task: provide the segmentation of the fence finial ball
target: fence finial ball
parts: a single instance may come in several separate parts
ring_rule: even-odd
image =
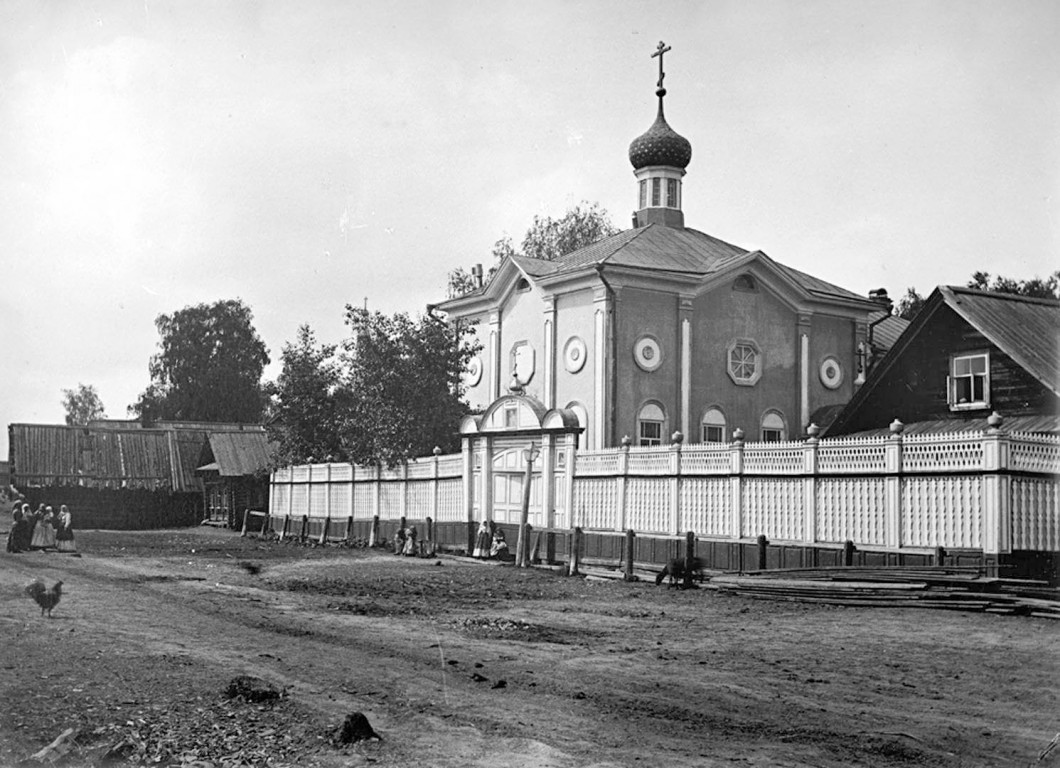
[[[621,446],[628,448],[632,443],[632,439],[628,434],[621,437]]]
[[[741,428],[737,428],[733,430],[732,436],[734,441],[743,441],[745,433]]]
[[[812,422],[807,428],[807,434],[811,437],[817,437],[820,433],[821,430],[819,426]]]
[[[440,447],[436,445],[433,449],[433,453],[436,457],[437,456],[441,455],[442,451]]]
[[[996,430],[1000,427],[1004,420],[1002,416],[997,411],[993,411],[987,419],[987,423],[989,427]]]
[[[679,444],[683,442],[684,436],[680,431],[675,431],[671,437],[671,443]]]
[[[901,434],[905,426],[900,420],[896,418],[889,426],[890,432],[896,435]]]

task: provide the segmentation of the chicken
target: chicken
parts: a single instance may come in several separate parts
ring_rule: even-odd
[[[45,587],[44,580],[37,579],[26,586],[25,591],[41,608],[42,617],[46,612],[50,619],[52,609],[59,603],[61,595],[62,581],[56,582],[54,586],[49,589]]]

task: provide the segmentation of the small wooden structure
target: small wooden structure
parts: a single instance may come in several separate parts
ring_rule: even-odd
[[[203,483],[204,523],[235,528],[241,521],[245,509],[268,510],[269,466],[275,443],[270,442],[263,427],[249,425],[245,430],[209,433],[200,455],[200,466],[195,470]]]

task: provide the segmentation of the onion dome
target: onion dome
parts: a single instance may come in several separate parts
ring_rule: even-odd
[[[643,134],[632,141],[629,148],[629,158],[635,170],[651,166],[668,166],[683,169],[689,164],[691,157],[691,143],[677,133],[668,125],[663,114],[662,99],[660,95],[657,118],[650,128]]]

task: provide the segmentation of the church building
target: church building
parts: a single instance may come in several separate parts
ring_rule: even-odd
[[[551,261],[517,256],[506,259],[484,287],[437,305],[452,319],[472,326],[483,347],[464,377],[471,406],[484,411],[511,392],[540,404],[542,411],[561,410],[575,414],[580,427],[579,448],[593,450],[617,446],[628,436],[635,446],[668,444],[679,431],[684,442],[726,442],[740,436],[749,441],[781,441],[803,437],[815,411],[847,402],[863,379],[858,351],[866,349],[870,316],[879,314],[879,303],[776,261],[761,251],[750,251],[685,225],[683,210],[683,179],[692,157],[691,144],[665,121],[662,55],[668,49],[659,43],[658,113],[652,126],[629,146],[637,204],[634,227]]]

